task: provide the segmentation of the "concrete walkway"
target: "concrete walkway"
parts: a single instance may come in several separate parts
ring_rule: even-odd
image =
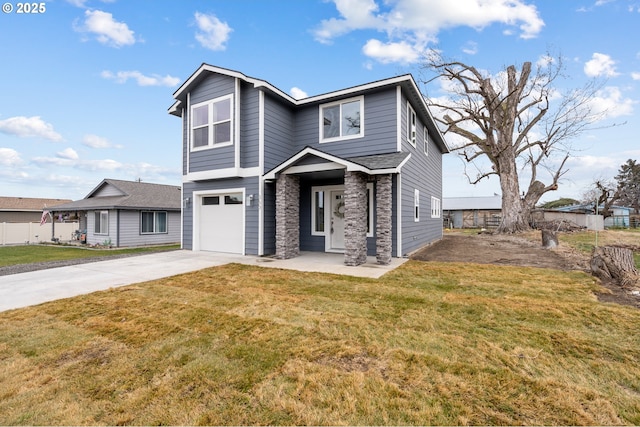
[[[339,274],[371,278],[378,278],[402,264],[406,259],[393,258],[391,264],[386,266],[376,265],[374,256],[369,258],[367,263],[357,267],[350,267],[343,265],[344,256],[340,254],[306,252],[295,258],[287,260],[278,260],[266,257],[245,256],[217,253],[180,250],[75,265],[4,276],[0,276],[0,311],[20,308],[106,289],[148,281],[230,263],[239,263],[264,267]]]

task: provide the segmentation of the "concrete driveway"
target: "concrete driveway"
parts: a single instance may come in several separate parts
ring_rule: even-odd
[[[344,266],[344,255],[309,252],[303,253],[299,257],[288,260],[284,260],[208,252],[195,252],[184,250],[171,251],[75,265],[4,276],[0,276],[0,311],[25,307],[59,299],[90,293],[101,290],[153,280],[234,262],[259,266],[341,274],[372,278],[377,278],[399,266],[407,260],[394,258],[389,266],[380,266],[375,263],[375,257],[370,257],[367,263],[357,267]]]

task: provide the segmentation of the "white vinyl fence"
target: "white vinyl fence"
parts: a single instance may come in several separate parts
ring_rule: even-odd
[[[32,222],[30,223],[0,223],[0,245],[28,244],[30,243],[49,242],[52,238],[52,223],[48,222],[42,225],[38,222]],[[67,241],[72,240],[73,233],[79,228],[79,222],[73,222],[69,223],[55,223],[55,230],[53,236],[61,241]]]

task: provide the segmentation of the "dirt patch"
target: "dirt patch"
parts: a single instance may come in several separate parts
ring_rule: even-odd
[[[534,241],[531,236],[525,237],[506,235],[480,234],[445,234],[443,239],[414,253],[410,259],[424,261],[457,262],[547,268],[565,271],[578,270],[589,272],[589,257],[563,245],[553,249],[546,249],[542,247],[541,241]],[[597,294],[599,300],[605,302],[611,302],[640,308],[640,298],[632,295],[614,283],[606,283],[601,284],[610,292]]]

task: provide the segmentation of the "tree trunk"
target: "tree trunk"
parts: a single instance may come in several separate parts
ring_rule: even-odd
[[[541,237],[542,235],[542,243],[543,247],[549,249],[557,247],[559,245],[558,238],[556,233],[550,230],[542,230]]]
[[[503,153],[504,157],[500,157],[498,166],[502,193],[502,221],[496,233],[516,233],[530,230],[528,219],[528,211],[525,215],[523,208],[523,202],[521,198],[517,170],[514,160],[508,161],[508,153]]]
[[[590,263],[592,273],[602,280],[613,280],[620,285],[624,287],[634,287],[640,284],[640,274],[635,266],[632,250],[626,248],[609,246],[595,248]]]

